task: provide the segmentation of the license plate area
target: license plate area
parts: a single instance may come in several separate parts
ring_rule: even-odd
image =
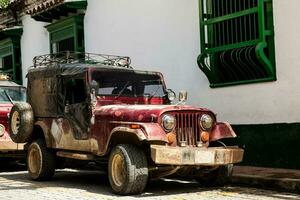
[[[215,156],[216,152],[214,151],[195,151],[195,163],[198,164],[210,164],[215,162]]]

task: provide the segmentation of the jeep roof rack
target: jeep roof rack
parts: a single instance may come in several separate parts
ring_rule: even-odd
[[[49,66],[55,64],[70,64],[75,63],[94,64],[100,64],[115,67],[121,67],[133,69],[130,65],[131,61],[130,57],[124,56],[109,55],[88,53],[77,52],[63,51],[65,52],[61,52],[52,54],[48,54],[34,57],[33,62],[33,67],[35,68],[45,66]]]

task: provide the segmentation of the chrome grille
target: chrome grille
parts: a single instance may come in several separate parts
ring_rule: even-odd
[[[197,144],[200,140],[200,130],[201,132],[198,122],[199,117],[200,119],[201,113],[191,113],[185,112],[183,113],[176,113],[175,115],[177,123],[176,126],[176,130],[175,128],[177,139],[177,143],[180,147],[180,145],[196,146]]]

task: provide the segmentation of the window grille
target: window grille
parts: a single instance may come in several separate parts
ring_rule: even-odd
[[[272,0],[199,0],[200,18],[201,53],[198,58],[198,65],[208,78],[211,87],[217,87],[241,84],[276,80],[274,40],[273,13],[272,8]]]

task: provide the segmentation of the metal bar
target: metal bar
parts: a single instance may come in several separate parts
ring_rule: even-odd
[[[230,19],[228,20],[229,28],[228,30],[229,34],[229,40],[228,44],[232,44],[233,42],[233,33],[232,28],[233,28],[232,24],[233,26],[232,21],[234,20]],[[227,14],[232,14],[232,1],[234,0],[229,0],[228,6],[229,8],[229,13]]]
[[[251,14],[249,15],[248,16],[248,21],[249,19],[248,24],[249,29],[248,34],[248,40],[251,40],[252,38],[252,22],[251,18],[252,14]],[[248,0],[248,8],[251,8],[251,4],[250,0]]]
[[[194,115],[194,123],[193,121],[194,127],[194,145],[198,144],[197,143],[197,121],[196,112]]]
[[[265,41],[265,23],[264,8],[264,2],[265,2],[264,0],[260,0],[259,2],[258,0],[258,15],[259,31],[259,37],[260,41]]]
[[[190,114],[188,114],[188,119],[189,123],[188,127],[189,133],[189,145],[190,145],[194,144],[192,142],[192,128],[191,130],[192,126],[192,120],[191,122],[192,115]]]
[[[199,129],[198,120],[198,113],[196,113],[195,116],[195,143],[197,143],[198,139],[198,127]]]
[[[177,144],[179,144],[178,141],[179,141],[180,133],[180,129],[179,122],[178,113],[175,114],[176,122],[176,127],[175,132],[176,136]]]
[[[218,29],[218,44],[216,45],[221,46],[221,24],[219,23],[217,23],[218,27],[217,25]]]
[[[224,23],[220,23],[220,32],[219,33],[221,37],[220,38],[220,45],[224,45]],[[220,6],[220,16],[222,19],[223,13],[223,0],[220,0],[221,3],[219,4]]]
[[[204,23],[203,8],[204,10],[203,3],[205,1],[200,0],[198,1],[199,9],[199,13],[200,25],[199,23],[200,31],[200,38],[201,36],[200,44],[201,50],[202,52],[205,48],[205,38]]]
[[[192,141],[192,145],[196,144],[195,143],[195,127],[194,129],[195,125],[194,121],[195,115],[196,114],[192,113],[191,124],[192,124],[191,127],[191,131],[192,139],[191,137]]]
[[[216,11],[217,7],[216,6],[216,1],[218,0],[211,0],[212,2],[212,13],[213,11],[212,15],[213,13],[212,18],[214,18],[216,17]]]
[[[235,32],[234,30],[235,37],[235,41],[232,43],[237,43],[238,41],[238,33],[237,35],[238,23],[237,18],[234,18],[234,26],[235,30],[234,28]],[[234,0],[234,9],[236,13],[237,11],[237,2],[236,1],[238,0]]]
[[[259,41],[259,40],[255,39],[257,40],[254,40],[242,42],[237,43],[228,45],[221,46],[214,48],[206,49],[202,52],[205,53],[209,53],[207,54],[214,53],[221,51],[224,51],[232,49],[240,48],[243,47],[256,45]]]
[[[227,15],[228,13],[228,2],[229,1],[225,0],[223,10],[224,8],[224,15]]]
[[[191,123],[190,131],[191,133],[191,145],[194,145],[194,113],[191,113],[190,123]]]
[[[185,132],[184,127],[185,129],[184,124],[184,114],[181,114],[181,119],[182,119],[181,121],[182,125],[181,123],[182,131],[182,140],[180,141],[185,141]]]
[[[245,84],[253,83],[266,82],[272,81],[276,80],[276,77],[269,77],[267,78],[258,79],[250,80],[245,80],[233,82],[219,83],[214,83],[210,84],[210,87],[214,88],[218,87],[222,87],[231,86]]]
[[[222,22],[227,20],[236,18],[251,14],[253,13],[257,13],[258,11],[258,7],[256,7],[249,9],[234,13],[222,16],[223,17],[218,17],[211,19],[208,20],[202,23],[205,25],[207,25],[215,23]]]

